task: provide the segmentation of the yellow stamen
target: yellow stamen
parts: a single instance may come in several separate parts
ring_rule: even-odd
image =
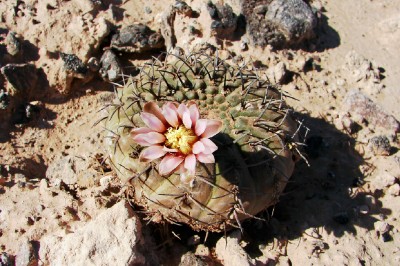
[[[191,153],[193,144],[199,139],[191,129],[187,129],[184,125],[180,125],[177,129],[172,127],[168,128],[167,132],[164,134],[167,140],[166,140],[165,144],[168,148],[177,149],[182,153],[186,155],[190,153]]]

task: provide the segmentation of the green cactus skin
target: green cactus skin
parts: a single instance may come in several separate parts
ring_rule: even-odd
[[[236,66],[218,58],[201,53],[194,53],[184,57],[169,54],[164,62],[156,60],[143,66],[139,75],[127,81],[117,89],[117,98],[114,104],[109,106],[105,126],[107,134],[106,145],[108,149],[110,161],[120,179],[133,187],[133,201],[145,209],[153,222],[186,223],[194,229],[219,232],[234,227],[241,227],[240,222],[255,215],[270,206],[277,203],[279,197],[294,169],[296,154],[290,147],[298,141],[296,136],[298,125],[290,118],[289,109],[285,106],[282,93],[268,82],[260,79],[248,66]],[[143,106],[148,101],[156,101],[161,107],[165,101],[185,102],[195,101],[199,107],[202,118],[223,120],[223,131],[211,139],[220,148],[214,153],[216,164],[207,164],[197,163],[195,183],[190,184],[181,184],[179,174],[173,174],[167,177],[159,175],[156,167],[160,160],[149,163],[139,162],[138,156],[143,147],[135,143],[130,135],[130,129],[145,126],[139,116]]]

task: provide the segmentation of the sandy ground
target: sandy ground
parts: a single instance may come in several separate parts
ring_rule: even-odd
[[[399,214],[400,210],[400,160],[398,134],[389,124],[366,122],[354,114],[355,110],[347,101],[350,91],[359,91],[371,99],[379,107],[377,112],[400,119],[399,100],[400,56],[398,52],[400,39],[400,2],[387,0],[331,1],[311,1],[313,6],[322,11],[321,27],[313,49],[273,51],[270,47],[262,48],[251,47],[245,52],[240,51],[240,40],[233,41],[230,45],[218,44],[208,31],[203,1],[186,1],[195,10],[201,11],[197,26],[203,30],[202,37],[192,38],[185,34],[186,26],[194,22],[187,17],[176,18],[176,35],[179,46],[189,49],[196,43],[205,41],[218,45],[222,53],[227,50],[241,54],[247,60],[259,60],[271,70],[280,62],[284,62],[291,78],[281,86],[288,95],[287,102],[293,108],[296,118],[310,129],[304,153],[308,162],[300,161],[279,203],[259,216],[269,221],[247,221],[239,244],[246,252],[249,265],[394,265],[400,264]],[[112,12],[107,6],[94,12],[90,1],[23,1],[16,8],[13,0],[0,2],[0,33],[3,38],[8,31],[15,31],[25,42],[22,56],[14,58],[5,55],[5,49],[0,49],[3,64],[10,62],[28,62],[43,70],[48,80],[40,79],[31,101],[38,101],[42,107],[38,117],[25,124],[2,128],[0,135],[0,251],[5,252],[12,258],[20,251],[21,243],[27,240],[40,242],[44,236],[68,234],[83,226],[124,197],[123,190],[110,169],[101,162],[106,156],[103,146],[103,128],[95,122],[101,118],[101,109],[113,96],[113,85],[96,77],[90,80],[76,79],[66,92],[66,79],[61,72],[62,61],[52,55],[58,51],[76,54],[85,62],[92,56],[99,58],[104,47],[100,44],[111,30],[104,21],[120,27],[141,21],[154,30],[159,30],[161,14],[175,1],[102,1],[115,4]],[[144,237],[152,240],[147,249],[153,249],[163,260],[160,264],[173,265],[179,262],[183,253],[202,249],[197,245],[187,245],[187,239],[196,232],[173,228],[174,233],[161,234],[153,232],[156,227],[144,224]],[[214,263],[230,264],[215,253],[217,240],[225,236],[216,234],[209,237],[205,245]],[[391,147],[388,154],[382,155],[372,149],[371,139],[377,136],[387,136]],[[138,66],[152,55],[146,55],[127,58],[128,63]],[[239,1],[226,1],[238,13]],[[304,71],[304,64],[311,58],[313,63]],[[358,123],[358,130],[353,130],[354,121]],[[176,239],[175,234],[180,234],[182,240]],[[112,184],[105,187],[105,179]],[[152,11],[146,13],[144,7]]]

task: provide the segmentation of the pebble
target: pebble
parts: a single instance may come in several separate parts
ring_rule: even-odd
[[[204,244],[200,244],[196,247],[195,254],[195,255],[199,256],[203,256],[206,257],[210,256],[210,249],[206,246]]]
[[[390,195],[395,196],[400,196],[400,185],[396,183],[396,184],[393,185],[389,187],[388,192]]]
[[[359,213],[364,214],[368,214],[369,212],[369,207],[366,205],[362,205],[358,207],[358,209]]]
[[[31,242],[27,240],[24,240],[21,245],[20,244],[19,250],[16,256],[15,263],[16,266],[25,266],[36,265],[38,264],[38,260],[36,256],[34,248]]]
[[[12,31],[10,31],[7,35],[7,36],[5,40],[6,48],[8,53],[13,56],[17,55],[20,51],[21,47],[21,43],[20,42],[16,36],[16,33]]]
[[[372,181],[371,184],[375,189],[379,189],[383,190],[384,188],[389,187],[395,184],[396,182],[396,178],[392,175],[386,172],[381,172],[383,173],[379,173]]]
[[[2,252],[0,256],[0,265],[3,266],[12,266],[11,258],[9,256],[6,252]]]
[[[199,235],[194,235],[188,239],[187,244],[189,246],[194,246],[198,244],[199,244],[201,239]]]
[[[389,232],[391,227],[387,222],[382,221],[378,221],[374,223],[374,225],[375,231],[376,231],[382,234]]]
[[[101,178],[100,179],[100,183],[101,187],[106,188],[108,188],[110,185],[112,178],[111,176],[105,176]]]
[[[368,146],[371,151],[372,151],[374,155],[389,156],[391,151],[391,148],[389,139],[385,136],[375,136],[369,140]]]

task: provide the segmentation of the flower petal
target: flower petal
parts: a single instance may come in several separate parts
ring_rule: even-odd
[[[204,149],[206,149],[204,145],[201,141],[196,141],[198,142],[195,142],[192,148],[192,152],[195,154],[198,154],[204,151],[206,150]]]
[[[155,116],[163,123],[164,123],[165,125],[166,121],[162,113],[162,111],[160,107],[154,102],[147,102],[143,107],[143,111],[154,115]]]
[[[195,127],[195,133],[198,137],[199,136],[204,133],[205,130],[207,126],[207,120],[205,119],[200,119],[198,120],[197,121]]]
[[[185,104],[181,103],[178,107],[177,111],[179,115],[179,116],[183,121],[183,116],[185,112],[189,112],[189,110],[187,106]]]
[[[197,160],[203,163],[214,163],[215,161],[215,159],[213,155],[211,154],[207,154],[201,153],[196,155]]]
[[[197,121],[198,120],[199,120],[200,115],[197,105],[194,103],[189,106],[190,117],[193,125],[195,126]]]
[[[162,160],[159,165],[159,174],[162,175],[167,175],[174,171],[184,160],[184,157],[180,156],[170,155],[166,155]]]
[[[185,170],[186,168],[190,175],[195,173],[196,163],[196,156],[193,154],[189,154],[191,155],[186,156],[184,164]]]
[[[217,120],[207,120],[207,125],[204,131],[201,135],[201,137],[205,138],[209,138],[215,135],[221,131],[222,127],[222,122]]]
[[[150,162],[163,156],[168,152],[164,151],[162,146],[150,146],[142,151],[139,157],[140,161],[143,162]]]
[[[151,129],[146,127],[141,127],[139,128],[135,128],[131,130],[131,136],[133,137],[139,134],[147,133],[151,132],[155,132]]]
[[[202,141],[200,142],[204,145],[205,149],[203,152],[205,154],[211,154],[217,150],[218,148],[217,146],[214,142],[207,138],[203,138],[199,140]]]
[[[183,114],[182,120],[184,125],[187,129],[191,129],[192,125],[192,120],[191,120],[189,111],[185,111]]]
[[[164,146],[163,149],[164,151],[174,153],[178,152],[178,149],[172,149]]]
[[[168,123],[175,128],[179,126],[178,114],[177,111],[176,107],[172,104],[165,104],[163,107],[162,113]]]
[[[153,114],[145,112],[141,112],[141,117],[143,121],[149,128],[153,130],[161,133],[165,132],[166,128],[162,121],[161,121]]]
[[[147,132],[149,133],[139,134],[133,137],[133,140],[139,144],[145,146],[149,146],[151,145],[163,143],[166,139],[165,136],[159,133],[155,132]]]

